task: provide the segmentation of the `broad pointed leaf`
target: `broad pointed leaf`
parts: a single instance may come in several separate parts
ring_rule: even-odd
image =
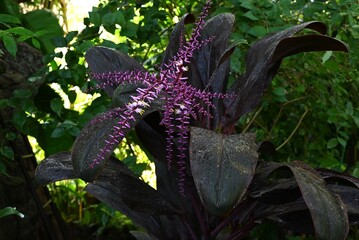
[[[149,114],[155,111],[158,111],[161,106],[159,99],[155,99],[150,105],[142,114],[134,113],[132,120],[127,121],[128,125],[127,127],[121,126],[123,120],[122,116],[125,108],[115,108],[97,116],[93,119],[82,129],[73,146],[72,157],[74,169],[77,174],[85,181],[93,181],[99,173],[109,157],[117,146],[117,144],[113,144],[113,142],[120,142],[125,135],[134,127],[136,126],[137,122]],[[119,93],[116,97],[122,102],[116,104],[126,104]],[[121,135],[118,134],[118,129],[115,133],[116,128],[115,127],[120,125],[121,129]],[[127,100],[127,95],[123,97]],[[101,154],[103,157],[99,157]]]
[[[85,56],[87,62],[92,73],[106,73],[119,71],[134,70],[138,70],[145,71],[142,65],[137,62],[137,61],[126,54],[116,50],[104,47],[91,47],[87,52]],[[117,87],[117,85],[106,85],[105,90],[111,97],[114,91]]]
[[[346,239],[349,230],[348,215],[345,206],[339,196],[330,192],[326,187],[325,181],[312,169],[310,167],[299,162],[296,162],[288,166],[292,171],[300,189],[301,189],[302,195],[311,213],[312,218],[316,234],[319,239],[334,240]]]
[[[86,186],[85,190],[101,201],[107,204],[113,208],[127,215],[137,224],[143,227],[156,236],[161,236],[161,221],[156,215],[179,213],[171,204],[154,189],[142,181],[137,177],[120,161],[111,157],[103,170],[96,180]]]
[[[221,215],[231,210],[241,199],[245,193],[252,179],[254,174],[258,156],[256,151],[257,147],[254,141],[254,137],[252,134],[236,135],[221,135],[209,130],[198,128],[191,128],[190,155],[190,161],[193,178],[199,195],[205,208],[213,215]]]
[[[105,141],[111,141],[110,135],[114,135],[114,126],[116,126],[120,120],[119,115],[117,115],[115,111],[121,112],[121,109],[115,109],[98,115],[89,122],[81,131],[77,137],[73,146],[72,155],[73,166],[75,171],[80,177],[82,179],[90,182],[94,180],[106,163],[106,161],[97,162],[102,151],[107,147],[108,151],[104,153],[104,158],[108,159],[117,145],[113,145],[109,146]],[[131,129],[125,129],[123,134],[125,134]]]
[[[159,226],[158,228],[159,223],[157,219],[153,218],[151,214],[142,212],[138,212],[134,210],[127,206],[128,205],[122,201],[121,197],[120,192],[115,186],[110,183],[106,182],[92,182],[87,185],[85,189],[89,193],[95,197],[99,200],[105,203],[114,209],[119,211],[127,216],[136,224],[144,228],[148,231],[152,233],[154,232],[160,234]]]
[[[352,225],[358,225],[359,223],[359,189],[354,187],[340,185],[334,184],[329,184],[328,187],[331,191],[339,195],[345,206],[347,210],[349,219],[349,224]]]
[[[255,191],[251,191],[250,196],[255,199],[262,202],[270,204],[282,204],[294,201],[302,196],[296,182],[293,178],[287,179],[288,178],[283,178],[278,180],[274,181],[267,180],[268,184],[263,184],[259,189]]]
[[[346,185],[350,184],[350,185],[354,186],[359,189],[359,179],[344,173],[343,173],[328,169],[316,169],[318,172],[323,178],[325,180],[328,182],[333,182],[338,183],[342,185]]]
[[[123,163],[117,159],[111,158],[100,175],[98,177],[90,186],[101,186],[104,188],[112,187],[112,191],[117,192],[117,197],[131,209],[140,212],[153,214],[178,213],[178,211],[171,206],[164,197],[163,197],[154,189],[134,175]],[[102,201],[106,202],[106,199]]]
[[[44,185],[55,182],[61,180],[70,179],[74,179],[79,177],[73,169],[71,157],[71,152],[59,152],[61,153],[54,154],[40,162],[40,163],[36,169],[35,174],[35,179],[38,185]]]
[[[305,202],[310,213],[316,234],[319,239],[345,239],[348,233],[349,227],[347,210],[343,202],[338,195],[330,191],[322,177],[313,169],[301,162],[294,162],[289,164],[273,163],[266,163],[260,168],[253,181],[253,184],[257,186],[257,190],[268,176],[278,169],[285,167],[290,169],[297,183],[304,201]],[[284,208],[283,216],[279,217],[283,220],[285,218],[289,225],[291,217],[288,208]],[[276,209],[275,214],[277,215],[281,215]],[[267,209],[267,214],[270,215],[270,214]]]
[[[244,75],[233,84],[230,91],[237,94],[236,99],[226,101],[227,116],[222,125],[228,128],[225,132],[230,132],[239,117],[253,110],[259,103],[264,92],[277,72],[283,58],[287,56],[302,52],[331,50],[336,51],[348,51],[347,47],[341,42],[332,38],[322,35],[300,36],[302,37],[292,38],[294,35],[305,28],[311,29],[317,31],[323,35],[326,30],[326,26],[322,23],[313,21],[301,24],[268,36],[254,43],[249,50],[246,57],[246,71]]]

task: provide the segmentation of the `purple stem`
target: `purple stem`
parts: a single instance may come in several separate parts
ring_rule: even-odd
[[[192,205],[193,207],[202,231],[204,235],[205,239],[209,239],[208,227],[207,229],[204,219],[205,218],[203,214],[201,212],[198,205],[196,200],[193,195],[192,193],[191,195],[191,199]]]

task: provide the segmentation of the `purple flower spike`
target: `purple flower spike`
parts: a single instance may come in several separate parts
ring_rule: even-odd
[[[145,86],[137,88],[136,95],[131,96],[131,101],[126,104],[121,110],[117,110],[120,118],[112,133],[106,141],[106,147],[100,152],[93,165],[97,164],[105,159],[109,152],[109,150],[114,148],[124,136],[124,130],[129,128],[131,121],[135,121],[136,116],[143,114],[150,106],[153,101],[159,98],[165,102],[164,106],[161,123],[166,129],[167,138],[166,139],[167,160],[168,168],[173,168],[173,161],[176,161],[178,176],[178,184],[182,195],[185,196],[185,183],[186,161],[188,153],[189,135],[189,128],[192,117],[195,120],[199,115],[206,116],[211,116],[207,109],[213,107],[212,98],[226,98],[231,96],[220,93],[212,93],[205,90],[198,89],[188,83],[185,73],[189,69],[188,65],[191,61],[194,52],[199,49],[204,45],[212,41],[213,37],[205,40],[198,40],[205,23],[205,19],[211,6],[211,1],[208,1],[205,6],[197,22],[190,38],[187,42],[181,42],[179,50],[172,59],[165,63],[158,74],[153,74],[143,71],[127,71],[107,73],[95,73],[91,76],[100,82],[99,87],[103,87],[117,85],[125,83],[139,83]],[[175,147],[177,149],[176,154],[174,157]]]

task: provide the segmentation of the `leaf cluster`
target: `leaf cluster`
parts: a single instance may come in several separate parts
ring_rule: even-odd
[[[303,162],[281,163],[260,161],[258,152],[267,152],[256,145],[254,134],[235,134],[236,124],[239,118],[252,111],[258,106],[265,91],[278,71],[283,58],[303,52],[320,51],[347,51],[346,44],[325,35],[326,29],[325,25],[319,22],[307,22],[264,37],[253,44],[247,53],[245,73],[227,89],[227,83],[229,76],[229,58],[234,49],[226,45],[235,18],[230,14],[223,13],[207,21],[201,36],[205,39],[213,35],[218,37],[202,48],[194,55],[190,67],[189,82],[196,87],[222,93],[234,93],[234,98],[214,102],[213,118],[195,118],[192,123],[187,165],[185,197],[177,185],[179,179],[178,169],[167,169],[166,142],[163,135],[164,131],[159,125],[161,114],[158,108],[151,106],[145,113],[132,116],[135,120],[130,123],[135,128],[142,145],[152,154],[156,166],[157,190],[150,187],[133,174],[124,164],[111,156],[112,148],[105,152],[105,160],[93,165],[98,155],[107,145],[107,136],[111,134],[121,116],[110,110],[96,117],[82,129],[71,152],[65,152],[54,155],[41,163],[36,172],[38,183],[43,184],[70,178],[81,178],[89,182],[85,189],[100,200],[129,216],[135,223],[143,227],[147,233],[137,232],[132,233],[139,239],[214,239],[218,238],[233,239],[241,239],[248,235],[252,228],[263,220],[270,220],[279,223],[297,233],[315,234],[318,239],[345,239],[348,233],[350,224],[358,224],[358,210],[356,200],[345,196],[358,194],[359,180],[341,173],[322,169],[315,170]],[[96,47],[90,50],[87,59],[93,72],[102,72],[141,69],[131,58],[113,50]],[[179,36],[191,15],[185,15],[175,28],[171,35],[170,43],[164,55],[164,59],[170,59],[181,47]],[[114,84],[105,89],[114,99],[122,97],[122,101],[116,101],[114,108],[120,108],[128,99],[129,89],[122,90],[123,86]],[[304,29],[310,29],[319,33],[294,36]]]

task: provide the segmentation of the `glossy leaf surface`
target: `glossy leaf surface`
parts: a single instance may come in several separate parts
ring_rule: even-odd
[[[345,239],[348,233],[349,226],[347,210],[344,203],[336,193],[332,192],[321,176],[316,171],[305,164],[300,162],[295,162],[286,164],[276,163],[270,163],[266,162],[258,171],[253,182],[255,188],[260,189],[265,185],[266,179],[272,174],[281,169],[284,171],[290,172],[294,175],[287,180],[281,183],[275,182],[278,184],[272,188],[266,187],[262,190],[257,190],[257,193],[252,192],[251,196],[262,201],[262,197],[265,203],[274,203],[278,205],[263,210],[262,214],[264,213],[270,218],[287,224],[287,227],[298,230],[296,223],[297,222],[290,220],[297,215],[297,219],[306,217],[306,222],[312,220],[312,225],[303,226],[302,230],[307,233],[314,229],[318,239]],[[284,198],[280,204],[275,199],[279,197]],[[295,184],[299,189],[302,196],[298,195]],[[287,195],[285,195],[285,189],[287,189]],[[304,201],[306,209],[304,208],[303,201]]]
[[[38,185],[44,185],[55,182],[60,180],[73,179],[78,178],[78,175],[74,172],[71,159],[71,152],[59,152],[61,153],[54,154],[42,161],[40,163],[36,169],[35,174],[35,179]]]
[[[311,213],[312,218],[317,237],[320,239],[335,240],[346,239],[349,229],[348,216],[344,204],[338,195],[331,193],[326,187],[325,181],[312,169],[302,163],[296,162],[293,164],[289,165],[297,181],[299,188],[301,189],[302,195]]]
[[[250,134],[240,135],[229,135],[229,136],[218,134],[212,131],[199,128],[191,128],[190,155],[190,162],[193,176],[196,187],[203,204],[210,213],[214,215],[221,215],[232,209],[241,199],[245,193],[252,179],[254,174],[258,156],[256,151],[257,147],[254,141],[254,136]]]

